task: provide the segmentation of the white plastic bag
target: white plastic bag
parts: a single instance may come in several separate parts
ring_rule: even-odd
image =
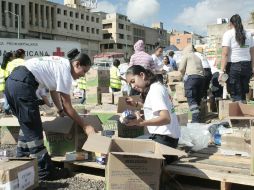
[[[189,123],[188,122],[187,127],[182,127],[181,130],[181,136],[179,140],[179,144],[182,144],[187,146],[192,147],[192,150],[197,151],[207,147],[211,139],[211,136],[208,130],[208,126],[206,124],[196,123]]]

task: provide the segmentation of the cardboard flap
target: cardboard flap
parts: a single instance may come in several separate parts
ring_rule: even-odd
[[[15,117],[4,117],[0,119],[0,126],[20,126],[20,125],[17,118]]]
[[[234,117],[238,116],[236,117],[253,116],[254,116],[254,107],[253,105],[249,105],[236,102],[232,103],[230,103],[229,106],[229,116],[232,117],[232,116]]]
[[[42,125],[45,132],[49,132],[56,133],[66,134],[70,133],[70,132],[72,128],[74,123],[72,119],[68,117],[41,117],[42,121]]]
[[[156,151],[154,151],[158,154],[165,155],[169,155],[180,156],[178,157],[182,156],[186,156],[188,155],[184,152],[170,147],[159,143],[156,143]]]
[[[97,131],[101,131],[103,130],[102,123],[98,116],[96,115],[80,114],[81,117],[83,117],[85,122],[94,127]]]
[[[111,139],[107,137],[102,136],[94,134],[93,135],[89,135],[87,140],[83,146],[82,149],[83,149],[87,151],[97,152],[101,153],[106,154],[108,153],[111,145]]]
[[[125,97],[119,97],[118,102],[117,109],[117,113],[121,113],[126,110],[128,109],[129,110],[140,110],[139,108],[132,106],[128,105],[126,102],[126,100],[127,96],[123,96]],[[140,96],[129,96],[132,97],[134,101],[140,101]]]
[[[124,155],[133,156],[137,156],[146,158],[157,159],[165,159],[162,155],[158,154],[148,153],[139,153],[123,152],[111,152],[111,154],[118,155]]]

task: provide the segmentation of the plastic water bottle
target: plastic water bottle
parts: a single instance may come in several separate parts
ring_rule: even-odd
[[[221,133],[220,135],[219,130],[216,130],[215,134],[214,135],[214,143],[217,145],[221,145]]]

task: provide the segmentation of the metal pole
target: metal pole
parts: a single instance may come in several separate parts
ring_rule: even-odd
[[[18,15],[16,15],[18,19],[18,39],[20,39],[20,16]]]

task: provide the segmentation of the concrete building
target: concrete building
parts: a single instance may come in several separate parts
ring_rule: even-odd
[[[151,28],[133,23],[129,20],[127,16],[120,14],[116,13],[108,14],[104,13],[104,18],[102,21],[102,28],[103,38],[101,44],[101,52],[113,52],[124,53],[126,58],[130,58],[133,53],[133,46],[135,42],[141,39],[144,41],[146,45],[145,48],[148,53],[153,53],[156,43],[163,46],[167,45],[167,32],[163,28],[163,24],[161,23],[155,25]]]
[[[200,35],[193,33],[192,33],[185,31],[181,32],[173,30],[169,34],[169,41],[170,45],[175,45],[179,50],[183,50],[187,45],[191,44],[195,45],[202,44],[203,42],[203,37]]]
[[[33,38],[42,39],[59,40],[76,41],[80,42],[82,52],[86,53],[91,57],[99,52],[100,42],[102,38],[102,34],[101,32],[102,26],[101,21],[102,19],[100,14],[90,12],[90,10],[80,4],[80,0],[65,0],[65,5],[58,4],[43,0],[0,0],[0,11],[1,15],[0,20],[0,38],[17,38],[18,21],[20,21],[20,38]],[[15,15],[13,14],[19,15],[19,19]]]

